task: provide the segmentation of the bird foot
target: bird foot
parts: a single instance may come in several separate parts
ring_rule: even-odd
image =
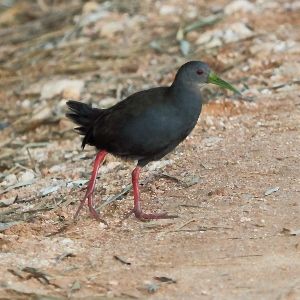
[[[80,202],[80,204],[74,216],[74,220],[76,220],[78,217],[79,213],[83,207],[86,203],[86,199],[87,201],[87,203],[91,216],[98,221],[103,223],[108,226],[108,223],[100,217],[98,213],[95,209],[93,205],[93,191],[87,191],[87,192],[84,198]]]
[[[88,205],[91,216],[98,221],[104,223],[107,227],[108,225],[108,224],[104,219],[100,218],[99,214],[97,212],[93,206]]]
[[[133,209],[132,213],[133,212],[135,214],[136,218],[142,221],[147,221],[161,219],[169,219],[178,218],[178,216],[176,215],[169,215],[166,213],[153,213],[149,214],[142,212],[144,211]]]

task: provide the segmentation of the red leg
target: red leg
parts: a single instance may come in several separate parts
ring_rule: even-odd
[[[108,153],[104,150],[100,150],[102,151],[99,151],[94,162],[92,174],[88,184],[86,193],[79,206],[74,216],[75,220],[78,216],[80,211],[83,207],[87,198],[87,202],[88,204],[89,210],[92,216],[96,219],[105,223],[107,223],[105,221],[100,218],[93,205],[93,196],[95,185],[97,174],[100,166],[104,159],[107,154]]]
[[[139,175],[141,170],[141,166],[138,166],[133,170],[132,175],[132,179],[134,198],[134,207],[133,211],[136,217],[141,220],[144,221],[154,219],[168,219],[175,218],[178,216],[172,215],[167,215],[167,213],[155,214],[147,214],[143,212],[140,203],[139,183]]]

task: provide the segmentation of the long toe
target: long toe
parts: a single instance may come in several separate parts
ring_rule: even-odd
[[[142,221],[154,220],[159,219],[171,219],[178,218],[178,216],[176,215],[169,215],[166,213],[154,213],[148,214],[141,211],[135,211],[134,209],[134,213],[136,217],[137,218]]]
[[[77,209],[75,214],[74,215],[74,219],[75,221],[78,217],[81,210],[85,204],[86,202],[86,198],[85,198],[81,200],[79,205]]]
[[[108,226],[108,223],[104,220],[102,218],[101,219],[99,215],[93,206],[89,205],[89,210],[92,217],[98,221],[103,223]]]

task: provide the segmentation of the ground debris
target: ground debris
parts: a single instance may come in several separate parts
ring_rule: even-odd
[[[55,258],[56,263],[58,263],[65,259],[66,258],[71,257],[75,257],[77,256],[73,253],[69,252],[65,252],[60,255],[56,257]]]
[[[113,258],[118,261],[122,263],[123,264],[127,265],[131,265],[131,263],[126,261],[118,256],[116,255],[114,255]]]
[[[11,222],[5,222],[7,223],[0,222],[0,232],[2,232],[6,230],[15,225],[20,224],[20,222],[18,221],[13,221]]]
[[[72,284],[71,289],[70,287],[70,292],[73,293],[81,289],[81,285],[79,280],[75,280]]]
[[[230,0],[198,1],[169,0],[159,1],[144,0],[72,1],[51,0],[25,1],[5,0],[0,5],[0,254],[0,269],[12,271],[0,272],[0,294],[5,299],[139,299],[155,297],[160,299],[231,298],[279,299],[286,296],[298,299],[299,257],[299,187],[299,71],[299,1]],[[141,173],[142,207],[145,212],[177,212],[181,218],[142,223],[127,215],[132,209],[131,172],[135,164],[109,156],[100,169],[94,196],[94,204],[111,226],[103,230],[104,226],[84,214],[74,222],[72,218],[81,199],[91,171],[96,149],[88,146],[81,152],[81,137],[74,132],[72,123],[65,118],[67,100],[78,100],[96,107],[107,108],[135,92],[157,86],[167,86],[172,82],[177,68],[187,61],[199,59],[207,62],[214,71],[239,88],[243,95],[238,96],[209,84],[201,88],[204,104],[200,120],[189,137],[164,159],[148,165]],[[115,261],[114,253],[126,263]]]
[[[300,235],[300,229],[296,230],[285,228],[283,228],[281,232],[282,234],[290,236],[296,236]]]
[[[177,283],[177,281],[169,277],[163,276],[155,276],[154,279],[161,282],[165,283],[169,283],[169,284],[173,283]]]
[[[56,284],[55,283],[51,283],[49,279],[48,280],[49,275],[35,268],[31,267],[26,267],[20,270],[8,269],[9,272],[17,277],[22,280],[28,280],[32,278],[34,278],[38,280],[41,283],[45,285],[51,285],[57,288],[61,288]],[[28,274],[29,272],[29,275],[26,275],[26,273]]]
[[[39,192],[41,196],[45,196],[55,192],[59,190],[62,187],[59,185],[51,185],[53,186],[49,186],[44,188],[39,191]]]
[[[280,188],[278,187],[273,187],[275,188],[271,188],[265,191],[264,195],[267,196],[268,196],[278,191],[279,191]]]

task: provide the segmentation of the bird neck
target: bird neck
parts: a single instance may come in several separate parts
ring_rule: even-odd
[[[190,82],[182,81],[178,78],[177,77],[169,88],[169,91],[172,96],[174,102],[175,101],[183,102],[186,101],[200,101],[201,103],[201,97],[200,88],[197,84]]]

